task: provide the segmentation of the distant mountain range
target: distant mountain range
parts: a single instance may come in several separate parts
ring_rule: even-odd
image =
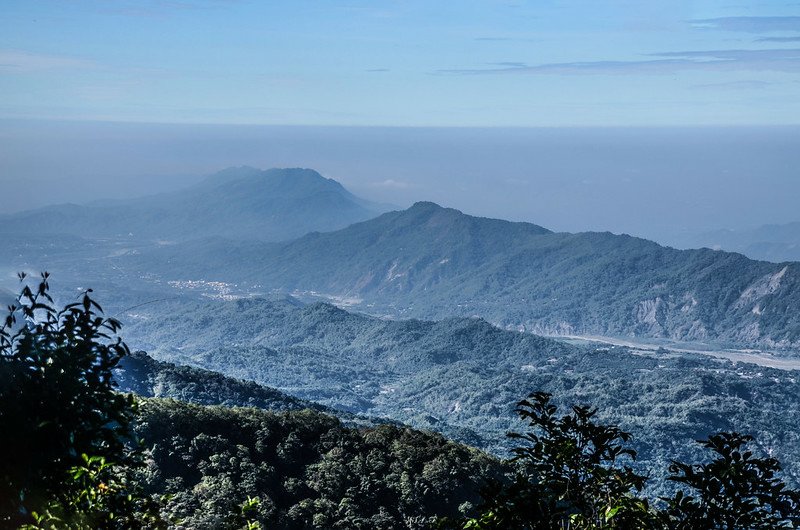
[[[800,222],[764,225],[754,229],[746,230],[719,230],[696,235],[684,236],[677,241],[678,245],[684,247],[704,247],[739,252],[752,258],[776,262],[800,261]]]
[[[286,292],[308,297],[325,297],[374,314],[436,318],[479,315],[498,325],[548,334],[591,334],[656,337],[697,341],[713,341],[786,348],[800,344],[800,263],[776,264],[751,260],[739,254],[708,250],[674,250],[643,239],[608,233],[554,233],[537,225],[474,217],[431,203],[418,203],[406,210],[390,212],[335,232],[310,234],[282,245],[210,240],[153,248],[111,259],[111,265],[138,275],[155,273],[161,281],[199,280],[236,283],[241,290]]]
[[[459,316],[479,316],[499,326],[553,335],[596,335],[640,337],[788,349],[800,347],[800,262],[777,264],[749,259],[740,254],[710,250],[675,250],[643,239],[608,233],[556,233],[536,225],[470,216],[429,202],[375,216],[380,207],[352,196],[341,185],[310,170],[291,169],[262,171],[251,168],[228,169],[183,192],[102,205],[74,206],[74,213],[60,212],[60,206],[8,217],[0,223],[8,233],[0,239],[0,264],[8,270],[49,270],[79,288],[91,283],[121,298],[137,289],[141,297],[130,296],[118,308],[173,294],[175,289],[227,297],[282,293],[308,300],[327,300],[375,315],[437,319]],[[133,236],[104,239],[124,232],[139,225]],[[53,236],[57,229],[74,235]]]
[[[386,210],[386,206],[369,202],[353,195],[337,182],[309,169],[273,169],[262,171],[248,166],[224,170],[191,187],[180,191],[127,200],[96,202],[86,205],[62,204],[0,217],[0,234],[28,235],[65,234],[91,238],[118,238],[138,240],[163,240],[178,241],[216,236],[237,239],[255,239],[265,241],[278,241],[292,239],[313,231],[330,231],[373,217]]]

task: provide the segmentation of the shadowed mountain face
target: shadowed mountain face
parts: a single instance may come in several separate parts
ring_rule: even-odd
[[[217,236],[238,239],[255,239],[265,241],[277,241],[295,238],[312,231],[335,230],[372,217],[383,211],[381,206],[355,197],[337,182],[308,169],[274,169],[263,171],[248,167],[227,169],[194,186],[181,191],[122,201],[95,202],[87,205],[64,204],[0,217],[0,234],[28,235],[66,234],[92,238],[120,238],[140,240],[183,240]]]
[[[550,333],[630,335],[690,340],[721,340],[739,344],[759,344],[777,347],[800,343],[800,265],[759,262],[737,254],[707,250],[674,250],[642,239],[607,233],[554,233],[535,225],[473,217],[429,203],[417,203],[406,211],[392,212],[333,233],[315,233],[284,244],[235,243],[226,241],[198,241],[115,258],[115,265],[158,274],[162,280],[198,280],[232,282],[255,289],[344,299],[370,312],[429,318],[478,315],[500,324]]]

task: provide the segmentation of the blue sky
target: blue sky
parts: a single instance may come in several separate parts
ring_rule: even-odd
[[[755,125],[800,124],[800,1],[511,1],[293,0],[289,1],[181,0],[30,1],[4,0],[0,12],[0,118],[97,120],[180,123],[432,126]]]

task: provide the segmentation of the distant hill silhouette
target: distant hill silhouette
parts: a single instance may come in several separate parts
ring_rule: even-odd
[[[315,171],[300,168],[260,170],[251,167],[228,168],[191,187],[179,191],[120,201],[94,202],[88,205],[62,204],[0,217],[0,234],[26,235],[65,234],[91,238],[123,238],[143,240],[184,240],[217,236],[226,238],[277,241],[292,239],[312,231],[330,231],[376,216],[387,208],[354,196],[335,180],[325,178]]]
[[[750,230],[719,230],[691,236],[685,236],[681,242],[681,246],[690,247],[705,247],[730,251],[740,252],[754,259],[761,259],[775,262],[800,261],[800,222],[764,225]]]

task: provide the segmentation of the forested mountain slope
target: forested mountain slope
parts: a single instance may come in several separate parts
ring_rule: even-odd
[[[497,461],[479,451],[449,441],[442,436],[389,425],[365,429],[346,428],[335,418],[312,410],[278,413],[252,409],[205,407],[156,398],[141,405],[136,434],[143,439],[148,453],[148,468],[143,472],[146,493],[166,495],[164,513],[168,520],[180,522],[178,527],[201,529],[238,528],[233,519],[248,496],[261,499],[253,518],[269,529],[311,528],[414,529],[428,528],[438,515],[457,515],[480,501],[479,491],[488,478],[500,478],[501,468]]]
[[[227,377],[220,373],[187,366],[181,366],[156,360],[141,351],[122,358],[113,375],[121,392],[132,392],[143,397],[169,398],[202,405],[219,405],[231,407],[252,407],[276,411],[283,411],[311,409],[332,413],[331,409],[309,401],[296,398],[274,389],[259,385],[254,382]]]
[[[472,217],[431,203],[417,203],[406,211],[392,212],[332,233],[314,233],[284,244],[261,244],[214,240],[164,247],[112,259],[113,266],[140,274],[152,273],[162,280],[194,280],[234,282],[241,291],[278,291],[343,300],[367,312],[428,318],[478,315],[498,324],[542,333],[589,334],[654,337],[788,348],[800,345],[800,263],[776,264],[751,260],[739,254],[707,250],[677,250],[629,236],[606,233],[554,233],[535,225]]]
[[[436,322],[415,320],[391,321],[350,313],[327,304],[300,305],[291,300],[267,300],[255,298],[232,301],[171,301],[136,309],[136,318],[129,319],[124,331],[132,347],[149,349],[158,357],[195,365],[278,388],[287,393],[352,412],[395,419],[419,428],[438,430],[460,440],[506,456],[509,445],[505,432],[522,428],[512,412],[517,401],[532,391],[549,391],[563,404],[583,403],[598,406],[600,418],[634,432],[642,468],[665,473],[669,458],[694,459],[699,448],[687,442],[724,429],[754,434],[762,447],[785,463],[790,480],[800,483],[800,436],[794,427],[800,419],[800,378],[796,372],[725,362],[698,356],[680,354],[570,345],[530,334],[499,329],[479,319],[452,319]],[[665,491],[664,475],[653,477],[654,491]]]

